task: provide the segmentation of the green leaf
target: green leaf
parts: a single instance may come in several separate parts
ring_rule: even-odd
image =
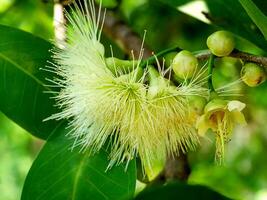
[[[93,156],[89,156],[87,152],[83,153],[79,152],[79,147],[72,149],[73,140],[65,136],[67,129],[59,127],[55,130],[53,134],[58,136],[49,138],[46,144],[34,162],[26,179],[23,190],[22,196],[22,200],[72,200],[89,200],[115,199],[117,200],[132,197],[135,190],[136,174],[135,161],[131,161],[128,166],[127,171],[125,171],[125,166],[122,165],[113,167],[112,169],[106,171],[108,163],[108,155],[106,151],[102,150]]]
[[[157,0],[160,1],[163,3],[165,3],[171,6],[176,7],[180,6],[187,3],[191,2],[193,0]]]
[[[257,27],[250,18],[241,5],[238,1],[232,0],[205,0],[208,6],[210,12],[208,16],[213,24],[221,28],[225,29],[234,33],[252,42],[256,45],[262,49],[266,51],[267,49],[267,44],[265,39]],[[262,0],[258,0],[254,2],[259,6],[266,8]]]
[[[164,199],[173,200],[180,200],[178,199],[185,200],[226,200],[230,199],[212,190],[207,187],[198,185],[189,185],[182,183],[174,182],[163,186],[156,186],[147,188],[136,196],[135,200],[160,200]]]
[[[253,2],[254,1],[248,0],[239,0],[240,3],[246,11],[248,15],[249,15],[252,20],[257,26],[261,31],[267,41],[267,16],[264,15],[261,11]]]
[[[153,0],[138,7],[132,12],[129,19],[129,23],[134,30],[142,37],[144,33],[144,28],[148,33],[146,36],[146,44],[152,49],[156,52],[162,51],[162,49],[166,49],[175,46],[179,46],[184,49],[187,49],[191,51],[202,49],[206,47],[203,38],[199,37],[199,30],[201,30],[201,35],[208,35],[210,32],[210,26],[178,11],[176,7],[169,6],[167,2],[158,0],[156,1]],[[162,34],[162,30],[168,31],[168,34]]]
[[[46,139],[56,125],[55,121],[42,122],[42,120],[50,116],[51,114],[56,112],[56,108],[54,106],[54,101],[50,98],[52,95],[44,92],[52,90],[45,86],[46,78],[51,78],[47,72],[40,70],[42,68],[46,65],[51,56],[49,51],[53,46],[48,42],[23,31],[5,26],[0,25],[0,104],[0,110],[8,117],[32,134],[40,138]]]

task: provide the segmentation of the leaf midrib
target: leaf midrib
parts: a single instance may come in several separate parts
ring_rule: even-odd
[[[46,87],[44,83],[40,80],[27,71],[20,65],[13,60],[9,58],[2,53],[0,53],[0,57],[2,58],[14,66],[19,70],[26,74],[27,75],[36,82],[43,87],[46,91],[53,91],[48,87]]]
[[[88,152],[87,152],[82,159],[77,169],[77,172],[75,176],[73,185],[72,196],[71,200],[75,200],[76,198],[76,196],[78,185],[81,175],[83,167],[84,167],[86,158],[88,158],[90,153]],[[124,189],[127,188],[128,192],[129,190],[129,188],[127,187],[124,187],[120,185],[119,184],[108,177],[104,176],[104,175],[94,168],[90,166],[87,166],[91,169],[95,171],[100,175],[112,182],[118,186]],[[101,195],[105,196],[105,194],[100,190],[98,190]]]
[[[73,189],[72,194],[72,198],[70,199],[75,200],[75,197],[77,192],[77,188],[80,176],[82,172],[82,167],[83,169],[84,163],[85,162],[87,155],[88,157],[88,152],[87,152],[82,159],[78,167],[77,173],[76,174],[74,178]]]

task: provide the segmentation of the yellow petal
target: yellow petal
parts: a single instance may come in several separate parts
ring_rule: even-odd
[[[214,99],[210,101],[205,107],[204,112],[207,113],[214,112],[218,110],[222,110],[226,109],[227,102],[226,100],[218,99]]]
[[[247,124],[244,116],[242,112],[235,110],[231,112],[231,116],[235,123],[238,123],[242,125],[246,125]]]
[[[241,111],[245,108],[246,104],[243,103],[239,101],[235,100],[228,102],[227,106],[229,111],[231,112],[232,111],[236,109],[236,110]]]
[[[208,129],[210,128],[209,125],[208,121],[206,119],[205,115],[202,115],[198,120],[196,124],[196,127],[198,131],[198,134],[203,137],[204,137],[205,134]]]

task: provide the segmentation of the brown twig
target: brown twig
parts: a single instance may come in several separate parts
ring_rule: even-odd
[[[167,160],[165,166],[163,170],[150,184],[151,185],[158,184],[162,184],[166,182],[176,180],[183,181],[187,181],[189,176],[191,172],[191,170],[188,162],[187,155],[182,153],[178,156],[172,157],[167,158]]]
[[[230,57],[239,58],[246,62],[253,62],[260,65],[265,67],[266,69],[267,67],[267,57],[260,56],[247,53],[238,51],[239,50],[235,50],[228,56]],[[196,57],[200,60],[206,60],[210,57],[211,53],[211,52],[207,50],[201,53],[196,54]]]
[[[105,17],[104,23],[103,26],[103,33],[109,38],[115,42],[128,56],[138,58],[142,45],[142,40],[139,35],[132,30],[129,26],[116,15],[115,11],[111,9],[111,10],[100,9],[100,15],[102,18],[100,21]],[[144,44],[143,49],[144,49],[142,58],[145,59],[151,56],[152,55],[152,51],[145,45]],[[67,6],[64,8],[68,9],[68,6],[75,0],[53,0],[58,2],[62,5]],[[94,6],[95,9],[97,14],[99,10],[99,7],[96,3]],[[78,6],[83,6],[84,1],[79,1]]]
[[[109,11],[106,12],[103,30],[104,34],[110,38],[117,43],[117,44],[124,52],[130,56],[134,55],[135,59],[139,56],[142,44],[142,40],[141,40],[139,35],[134,32],[133,31],[127,24],[117,17],[115,13],[112,11],[107,10]],[[143,57],[144,59],[149,57],[152,55],[152,51],[145,45],[144,46],[144,52]],[[103,16],[104,12],[102,9],[102,14]]]
[[[54,5],[54,16],[53,20],[55,40],[56,45],[60,48],[64,48],[61,46],[62,42],[66,40],[66,29],[65,25],[66,21],[64,14],[64,5],[59,2],[55,2]]]

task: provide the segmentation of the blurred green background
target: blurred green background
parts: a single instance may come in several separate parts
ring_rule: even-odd
[[[202,145],[197,152],[191,152],[189,156],[192,172],[189,179],[189,183],[206,185],[234,199],[255,200],[262,200],[267,199],[267,172],[266,168],[267,164],[267,125],[266,121],[267,117],[267,83],[255,88],[248,88],[241,84],[240,87],[244,96],[239,98],[247,104],[245,112],[248,123],[246,127],[237,127],[233,133],[231,142],[228,144],[226,152],[226,165],[222,167],[215,166],[213,162],[214,146],[212,134],[210,134],[210,140],[203,140]],[[116,0],[103,0],[104,5],[111,9],[115,9],[117,14],[123,19],[142,37],[144,30],[147,30],[146,42],[150,48],[157,52],[168,47],[177,45],[185,49],[192,51],[206,49],[206,39],[209,34],[213,32],[216,28],[180,12],[167,4],[162,0],[153,1],[145,0],[121,0],[119,7]],[[14,200],[19,199],[25,177],[34,159],[42,146],[42,141],[32,137],[19,127],[0,113],[0,200]],[[0,24],[11,26],[30,32],[47,40],[53,40],[53,5],[52,1],[32,0],[0,0]],[[214,81],[220,85],[239,78],[239,68],[233,65],[222,67],[218,66],[214,74]],[[244,40],[239,40],[239,47],[245,50],[262,54],[265,53]],[[116,47],[114,54],[122,57],[123,55]],[[190,1],[186,0],[177,2],[177,6]],[[191,6],[191,13],[196,12]]]

